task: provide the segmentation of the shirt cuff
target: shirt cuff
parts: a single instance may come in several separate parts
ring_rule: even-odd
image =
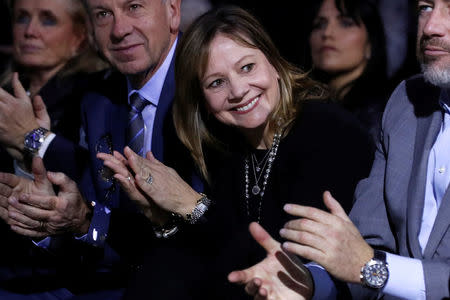
[[[38,153],[39,157],[43,158],[50,144],[56,136],[54,133],[49,133],[49,135],[45,138],[40,147]]]
[[[426,299],[424,275],[422,263],[419,259],[415,259],[392,254],[387,252],[386,260],[388,264],[389,276],[387,283],[383,290],[383,293],[405,299],[411,299],[424,300]]]
[[[32,241],[36,246],[44,249],[48,249],[50,245],[51,239],[51,237],[47,237],[43,239],[38,242],[37,242],[33,240]]]

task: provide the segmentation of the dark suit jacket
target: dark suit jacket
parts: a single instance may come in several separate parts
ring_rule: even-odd
[[[113,215],[119,229],[126,237],[152,229],[150,224],[120,190],[119,185],[112,179],[112,175],[103,166],[103,162],[95,157],[98,152],[111,152],[115,150],[122,153],[126,143],[126,130],[128,119],[127,86],[125,75],[114,72],[98,74],[90,91],[86,93],[83,99],[81,111],[82,117],[82,127],[85,134],[79,146],[61,136],[57,136],[51,144],[47,151],[44,159],[48,168],[64,172],[77,180],[84,196],[90,202],[95,202],[94,212],[87,238],[87,244],[99,246],[95,249],[88,248],[82,255],[93,266],[97,266],[97,279],[111,288],[116,288],[125,284],[124,276],[133,271],[139,264],[144,252],[144,247],[140,247],[136,251],[128,248],[126,239],[117,244],[105,242],[110,234],[110,220]],[[152,136],[152,151],[156,158],[175,168],[188,182],[193,173],[192,163],[187,153],[183,151],[174,129],[172,120],[171,109],[175,89],[174,72],[174,63],[172,59],[163,87],[156,112]],[[147,236],[140,236],[139,240],[147,240]],[[140,221],[136,227],[131,226],[136,221]],[[120,256],[130,259],[123,260]],[[132,255],[125,254],[133,251]],[[62,157],[60,153],[67,154]],[[114,250],[110,245],[114,245]]]
[[[73,278],[77,277],[78,269],[81,259],[77,252],[77,246],[63,241],[72,239],[62,235],[52,241],[48,250],[40,248],[33,244],[31,239],[13,233],[6,224],[2,223],[0,227],[2,246],[0,250],[0,254],[3,258],[0,264],[0,288],[24,294],[40,292],[62,287],[70,287]],[[39,92],[45,103],[51,119],[51,130],[59,135],[64,137],[74,143],[78,143],[81,119],[80,114],[80,104],[82,96],[88,87],[89,83],[87,74],[80,73],[72,76],[61,78],[57,76],[53,77]],[[2,171],[15,173],[12,166],[12,160],[7,153],[2,152],[0,165]],[[68,248],[61,249],[62,244],[66,244]]]
[[[227,274],[231,271],[248,267],[262,260],[265,256],[264,250],[253,241],[248,232],[248,225],[255,218],[248,218],[244,194],[245,188],[244,170],[245,142],[237,133],[232,135],[230,141],[239,147],[229,146],[233,150],[229,153],[209,152],[207,163],[212,179],[212,187],[208,194],[213,203],[206,214],[207,222],[181,228],[173,239],[163,240],[149,251],[143,266],[136,274],[135,278],[126,294],[127,299],[247,299],[242,287],[233,286],[227,282]],[[287,203],[296,203],[323,208],[322,193],[326,190],[330,190],[348,211],[352,204],[353,191],[358,181],[368,174],[372,160],[372,141],[352,115],[336,105],[312,102],[305,106],[288,136],[281,141],[276,159],[273,165],[262,203],[261,223],[275,239],[281,240],[278,232],[290,218],[281,208]]]

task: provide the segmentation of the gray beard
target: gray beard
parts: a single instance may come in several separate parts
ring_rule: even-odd
[[[421,63],[421,69],[425,79],[427,81],[433,85],[443,88],[450,88],[450,68],[442,68],[423,63]]]

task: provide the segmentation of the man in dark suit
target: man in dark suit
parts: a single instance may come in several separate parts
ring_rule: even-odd
[[[286,250],[318,263],[335,278],[346,282],[354,299],[447,299],[450,295],[449,287],[450,269],[450,175],[450,157],[448,153],[450,142],[450,98],[448,93],[450,85],[450,18],[448,14],[448,1],[443,0],[418,1],[419,20],[418,25],[417,53],[423,74],[414,77],[402,82],[392,95],[384,113],[381,136],[370,176],[359,183],[355,193],[355,202],[349,218],[329,193],[324,193],[324,201],[330,213],[307,207],[291,205],[284,208],[288,213],[302,218],[288,223],[280,233],[283,238],[293,241],[282,244]],[[276,263],[265,269],[274,260],[270,254],[269,259],[244,272],[233,273],[229,278],[234,282],[246,283],[250,294],[290,293],[291,299],[301,299],[309,296],[310,289],[301,289],[305,277],[294,277],[300,272],[284,271],[291,274],[292,281],[275,281],[268,275],[280,270],[273,267]],[[309,268],[313,276],[315,291],[314,299],[327,299],[332,293],[326,294],[333,282],[324,270],[312,264]],[[253,224],[252,230],[257,240],[273,254],[280,250],[279,245]],[[286,286],[286,282],[298,291],[297,296]]]
[[[60,193],[64,191],[68,178],[51,175],[40,177],[45,170],[38,160],[34,165],[33,176],[41,179],[41,183],[8,175],[0,176],[4,188],[3,199],[13,194],[18,196],[3,202],[3,217],[17,233],[34,238],[47,238],[40,244],[52,243],[56,235],[69,234],[73,240],[104,250],[83,252],[83,258],[90,263],[97,263],[96,255],[102,257],[100,274],[112,274],[104,271],[113,266],[118,273],[123,272],[121,263],[117,266],[118,254],[105,243],[109,230],[111,211],[118,210],[136,212],[136,208],[122,195],[110,172],[96,156],[98,152],[122,152],[126,144],[142,155],[151,150],[155,157],[168,163],[174,161],[181,162],[177,169],[181,175],[192,176],[189,163],[183,160],[171,120],[170,110],[175,87],[173,73],[175,48],[177,43],[180,18],[180,0],[146,0],[136,3],[123,0],[85,0],[92,21],[95,41],[100,51],[116,70],[102,75],[101,80],[94,80],[92,89],[84,97],[82,104],[82,144],[76,145],[64,138],[47,131],[34,130],[34,141],[31,151],[42,153],[46,167],[50,170],[63,172],[78,181],[83,196],[72,186],[72,196],[66,203],[55,197],[50,204],[47,198],[38,203],[30,201],[27,197],[18,199],[20,193],[26,191],[31,193],[52,183],[61,187]],[[101,284],[113,289],[125,283],[116,281],[116,275],[107,275],[85,280],[85,284],[92,286],[94,298],[105,294],[95,294],[95,290],[104,288]],[[107,297],[121,297],[119,291]]]

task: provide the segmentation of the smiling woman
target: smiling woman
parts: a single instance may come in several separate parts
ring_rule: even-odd
[[[135,289],[128,299],[246,299],[245,292],[226,283],[226,276],[231,270],[245,268],[265,258],[265,252],[257,247],[246,230],[251,221],[260,222],[272,235],[279,237],[278,232],[289,217],[281,210],[285,203],[291,202],[323,208],[321,196],[325,189],[339,195],[345,209],[350,209],[354,187],[359,179],[367,175],[372,158],[369,139],[352,115],[333,104],[326,104],[327,94],[321,85],[283,59],[257,20],[245,11],[236,7],[221,7],[204,14],[187,29],[179,42],[176,56],[175,71],[177,87],[173,115],[178,136],[189,150],[200,172],[209,184],[205,188],[205,195],[201,195],[188,186],[173,170],[164,166],[151,155],[145,159],[125,150],[129,164],[138,175],[144,165],[152,176],[150,182],[146,181],[148,174],[136,178],[139,189],[130,185],[128,180],[120,175],[126,168],[115,167],[115,163],[107,164],[116,168],[117,176],[130,198],[141,204],[143,199],[152,199],[141,208],[153,219],[162,212],[152,208],[156,205],[177,218],[162,224],[157,224],[159,236],[170,236],[170,243],[154,243],[152,255],[137,275]],[[184,283],[175,289],[171,286],[178,281]],[[164,268],[154,269],[163,260]],[[154,284],[149,290],[147,282]]]

